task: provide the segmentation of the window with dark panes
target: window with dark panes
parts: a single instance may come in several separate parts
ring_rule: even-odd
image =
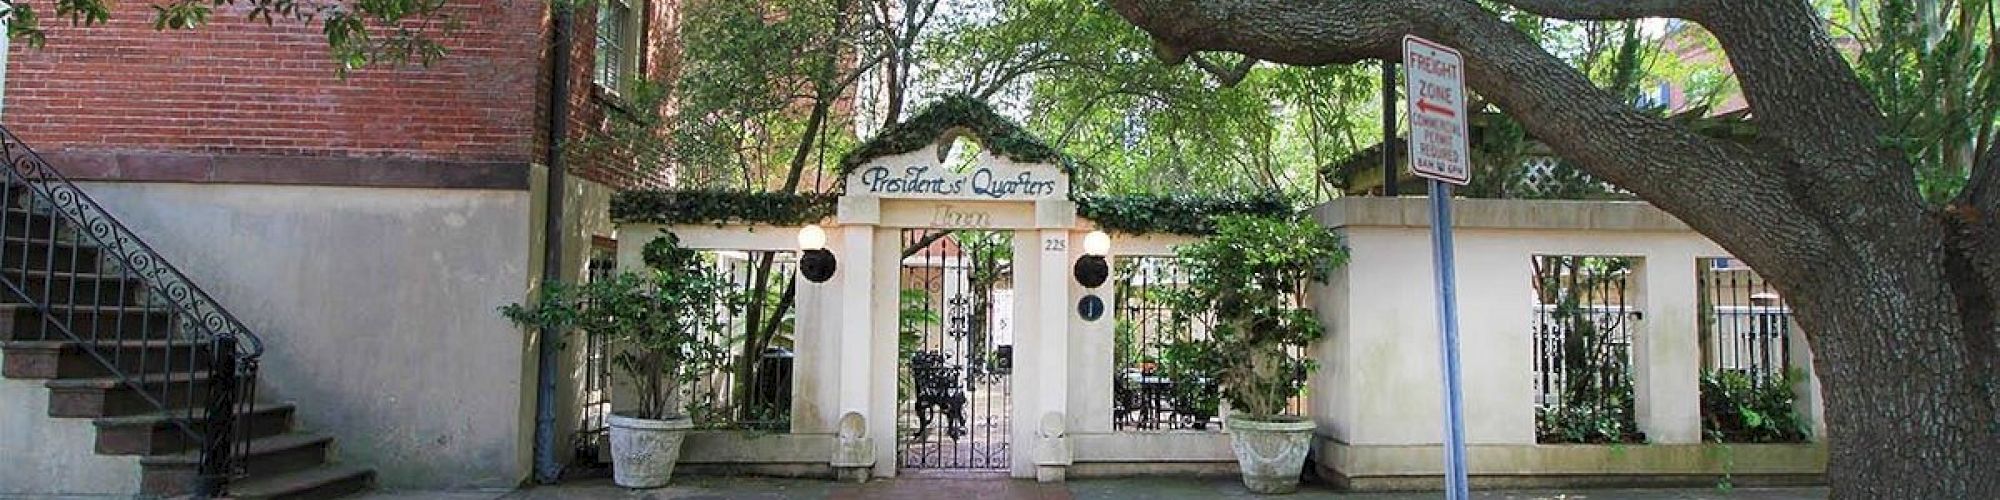
[[[603,0],[599,3],[597,20],[594,81],[600,87],[614,94],[620,93],[627,89],[636,73],[640,25],[640,0]]]

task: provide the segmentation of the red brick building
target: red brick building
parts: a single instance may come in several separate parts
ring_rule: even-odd
[[[451,1],[446,11],[460,26],[440,36],[449,54],[429,65],[362,67],[340,76],[319,24],[250,21],[242,5],[220,5],[206,26],[190,31],[155,31],[151,2],[114,2],[110,23],[78,28],[53,15],[52,1],[40,0],[47,46],[7,48],[0,122],[264,339],[259,399],[296,404],[291,426],[338,441],[324,461],[369,469],[384,488],[448,489],[513,487],[531,476],[538,338],[503,319],[494,308],[527,300],[544,273],[545,178],[556,43],[550,1]],[[639,74],[662,78],[675,62],[681,0],[599,0],[575,13],[568,86],[570,138],[583,137],[621,118],[620,84]],[[0,439],[0,455],[27,461],[0,473],[0,494],[136,494],[141,488],[138,458],[94,453],[91,419],[51,418],[33,395],[45,394],[38,381],[0,380],[0,425],[30,437]],[[594,242],[616,237],[603,207],[613,189],[666,184],[665,174],[635,172],[627,162],[571,161],[564,196],[562,275],[580,277]],[[564,386],[557,406],[573,413],[576,389]],[[565,452],[575,415],[558,417]],[[576,362],[576,350],[566,350],[563,369]]]

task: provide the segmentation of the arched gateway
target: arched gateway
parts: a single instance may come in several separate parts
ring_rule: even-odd
[[[1070,276],[1081,236],[1066,160],[975,100],[951,99],[928,108],[910,120],[886,129],[843,161],[837,215],[827,229],[843,270],[823,285],[823,326],[840,344],[839,410],[865,415],[878,476],[921,470],[993,471],[1034,478],[1038,462],[1057,474],[1070,458],[1062,436],[1067,411],[1071,337],[1086,326],[1071,307],[1085,292]],[[982,146],[970,159],[953,156],[953,145],[962,137]]]

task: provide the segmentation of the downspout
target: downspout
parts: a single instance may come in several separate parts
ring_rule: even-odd
[[[545,155],[546,164],[543,273],[541,286],[544,291],[563,280],[563,229],[566,164],[564,152],[568,129],[571,65],[571,47],[572,9],[551,1],[554,31],[551,43],[552,61],[552,80],[550,92],[548,133]],[[560,477],[561,465],[556,458],[556,420],[557,337],[565,333],[553,327],[543,327],[537,345],[537,367],[536,416],[534,438],[534,480],[541,484],[554,484]]]
[[[12,16],[10,12],[8,16],[0,17],[0,116],[4,116],[6,88],[6,79],[9,60],[11,36],[6,35],[9,31]]]

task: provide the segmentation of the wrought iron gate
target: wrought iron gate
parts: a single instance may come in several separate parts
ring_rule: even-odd
[[[1012,348],[1012,236],[1010,232],[953,230],[904,230],[899,316],[898,463],[904,469],[1004,470],[1009,467]]]

